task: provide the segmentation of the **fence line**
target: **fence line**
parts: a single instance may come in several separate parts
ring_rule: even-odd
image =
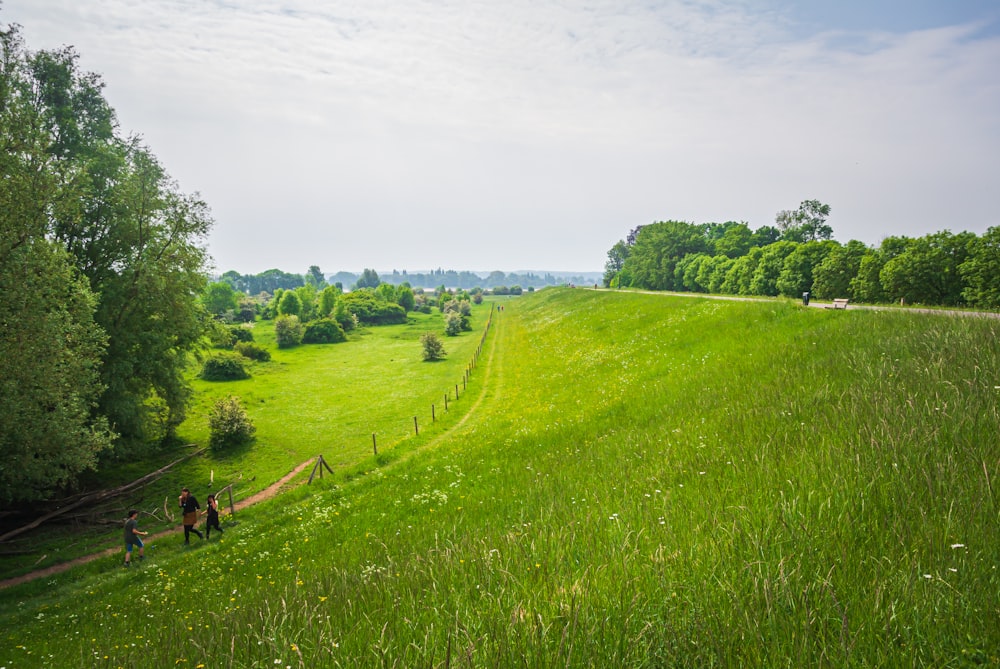
[[[472,376],[472,371],[477,367],[479,358],[483,351],[487,337],[491,329],[494,314],[497,310],[495,304],[491,304],[490,312],[478,344],[471,358],[464,371],[461,383],[462,391],[467,390],[468,383]],[[449,405],[450,391],[443,394],[445,412],[449,412]],[[372,433],[372,443],[374,456],[378,456],[376,433]],[[431,403],[431,415],[432,423],[436,421],[436,413],[435,404]],[[414,415],[413,420],[415,434],[419,435],[418,419]],[[459,384],[454,384],[455,400],[460,399]]]

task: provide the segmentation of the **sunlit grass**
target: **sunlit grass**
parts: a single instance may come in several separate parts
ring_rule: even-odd
[[[409,454],[362,476],[329,478],[244,512],[222,541],[187,551],[171,546],[128,572],[106,560],[69,583],[0,592],[4,628],[0,666],[401,666],[967,666],[1000,663],[1000,530],[995,479],[1000,472],[1000,363],[996,320],[929,317],[895,312],[821,311],[778,303],[742,303],[548,289],[508,305],[493,329],[480,375],[482,399],[468,422],[404,448]]]

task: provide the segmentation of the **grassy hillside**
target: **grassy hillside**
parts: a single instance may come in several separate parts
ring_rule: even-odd
[[[1000,471],[1000,360],[996,321],[888,312],[810,310],[788,303],[742,303],[557,288],[509,302],[494,324],[468,396],[471,413],[442,432],[399,444],[400,456],[364,476],[328,478],[246,511],[217,544],[155,548],[143,565],[126,571],[110,559],[63,579],[0,591],[0,666],[354,667],[359,666],[963,666],[1000,664],[1000,519],[996,481]]]

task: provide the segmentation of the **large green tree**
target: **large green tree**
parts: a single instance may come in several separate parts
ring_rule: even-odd
[[[643,226],[635,236],[635,241],[623,266],[622,274],[629,274],[631,287],[659,290],[674,290],[681,288],[676,279],[675,272],[677,264],[688,253],[710,253],[710,244],[701,227],[690,223],[678,221],[666,221]]]
[[[102,95],[103,84],[98,76],[79,71],[77,54],[71,48],[33,53],[6,41],[3,77],[7,82],[15,73],[26,82],[24,103],[29,106],[47,163],[41,173],[52,179],[58,195],[45,208],[46,239],[68,251],[72,266],[83,276],[96,299],[93,318],[106,335],[107,345],[98,369],[102,390],[95,415],[104,416],[119,437],[115,451],[125,454],[130,446],[147,445],[169,434],[182,419],[190,390],[184,376],[188,355],[205,333],[206,319],[200,301],[206,282],[207,255],[204,246],[211,223],[206,205],[197,198],[182,194],[150,151],[137,139],[119,135],[114,112]]]
[[[970,255],[960,266],[960,272],[966,284],[963,294],[964,299],[973,307],[988,309],[1000,309],[1000,225],[988,229],[981,237],[971,244]]]
[[[108,339],[93,318],[96,298],[63,246],[49,238],[49,217],[66,202],[85,196],[60,180],[60,160],[51,150],[53,140],[35,102],[36,88],[29,67],[29,55],[16,28],[0,29],[0,284],[0,474],[0,505],[40,500],[73,483],[79,472],[96,467],[98,455],[111,447],[113,435],[105,419],[93,411],[102,391],[99,369]]]
[[[862,260],[868,251],[867,247],[861,242],[856,240],[851,240],[846,245],[834,247],[814,270],[812,292],[817,298],[824,299],[846,298],[854,299],[858,298],[851,289],[851,282],[859,274]]]
[[[806,242],[832,239],[833,230],[825,221],[832,211],[830,205],[822,203],[817,200],[804,200],[797,210],[782,210],[776,216],[776,226],[782,231],[782,239],[797,242]]]
[[[894,301],[900,299],[912,304],[945,305],[964,305],[962,277],[958,268],[967,260],[975,238],[974,233],[964,232],[954,234],[946,230],[910,240],[904,251],[886,262],[880,273],[880,280],[890,300]]]

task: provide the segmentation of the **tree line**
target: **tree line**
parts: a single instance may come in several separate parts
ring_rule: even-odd
[[[185,195],[138,136],[122,136],[98,75],[82,72],[72,48],[33,52],[27,48],[17,25],[0,26],[0,295],[0,504],[42,499],[73,484],[82,472],[96,468],[102,459],[127,457],[170,440],[182,419],[191,390],[184,377],[189,353],[202,343],[208,320],[200,302],[207,280],[206,238],[212,223],[207,205],[195,195]]]
[[[560,285],[566,283],[587,284],[589,279],[582,275],[556,274],[546,272],[540,275],[531,272],[517,273],[505,273],[496,269],[484,276],[475,272],[437,269],[426,273],[393,270],[379,278],[379,283],[427,288],[444,285],[451,289],[469,290],[479,288],[488,290],[515,286],[524,289]],[[327,284],[338,285],[343,289],[366,286],[371,281],[366,273],[375,271],[367,268],[360,274],[343,271],[327,276],[314,264],[304,275],[286,272],[278,269],[270,269],[257,274],[244,274],[231,270],[221,275],[218,280],[231,284],[237,291],[252,295],[256,295],[263,292],[272,293],[278,288],[293,289],[309,284],[319,286]]]
[[[805,292],[819,299],[845,298],[864,303],[896,303],[1000,309],[1000,227],[992,227],[981,236],[968,232],[942,231],[918,237],[890,236],[874,247],[853,239],[844,245],[832,239],[832,229],[826,222],[831,207],[816,200],[806,200],[797,209],[777,213],[775,224],[753,230],[744,222],[694,224],[680,221],[663,221],[637,227],[609,250],[603,281],[605,286],[720,294],[801,297]]]

